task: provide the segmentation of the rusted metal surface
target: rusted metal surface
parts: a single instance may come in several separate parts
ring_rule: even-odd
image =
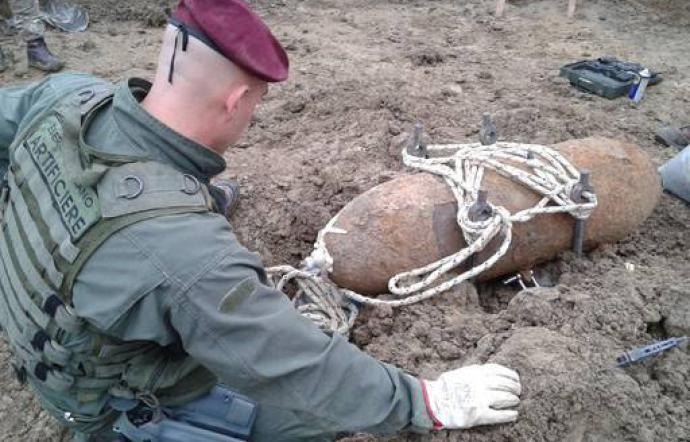
[[[395,274],[425,265],[462,248],[465,244],[455,219],[456,203],[451,191],[441,179],[429,174],[421,173],[407,176],[377,186],[353,200],[341,213],[336,226],[346,230],[347,234],[330,234],[326,236],[327,247],[334,260],[332,279],[341,286],[366,294],[387,293],[387,281]],[[603,243],[615,242],[630,234],[650,215],[660,196],[661,190],[657,171],[646,154],[635,145],[605,138],[590,138],[563,142],[554,146],[579,169],[591,170],[591,183],[596,190],[599,205],[587,222],[584,234],[584,250],[589,250]],[[513,242],[509,251],[493,268],[480,276],[479,280],[487,280],[528,268],[549,260],[572,246],[575,221],[570,215],[540,215],[528,223],[519,223],[514,226]],[[488,190],[488,199],[492,204],[505,206],[512,212],[534,205],[538,199],[537,195],[517,184],[492,172],[486,172],[482,188]],[[493,244],[475,259],[480,262],[495,251]]]

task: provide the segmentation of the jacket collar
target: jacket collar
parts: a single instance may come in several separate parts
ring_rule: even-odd
[[[151,83],[145,80],[137,78],[132,78],[119,84],[116,88],[113,99],[112,116],[115,124],[124,138],[134,147],[152,160],[163,162],[174,167],[184,173],[192,174],[206,183],[214,176],[222,172],[227,167],[224,158],[203,145],[183,136],[165,125],[146,111],[140,104],[151,88]]]

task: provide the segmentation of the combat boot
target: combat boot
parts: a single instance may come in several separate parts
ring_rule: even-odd
[[[6,70],[8,66],[7,63],[7,59],[1,47],[0,48],[0,73]]]
[[[223,180],[219,180],[209,186],[209,191],[213,199],[216,212],[221,214],[228,218],[230,218],[235,211],[239,201],[239,184],[235,182]]]
[[[27,45],[28,65],[30,66],[46,72],[56,72],[63,68],[63,63],[49,50],[43,37],[38,38],[27,41]]]

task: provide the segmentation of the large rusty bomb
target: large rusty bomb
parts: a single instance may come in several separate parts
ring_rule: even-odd
[[[427,173],[419,173],[402,177],[377,186],[351,201],[341,212],[335,225],[347,233],[327,233],[325,239],[327,248],[334,260],[332,280],[341,286],[365,294],[386,293],[389,279],[398,273],[420,267],[456,252],[466,245],[456,221],[457,204],[450,189],[441,178]],[[657,171],[646,154],[634,144],[603,138],[588,138],[559,143],[554,147],[578,169],[589,169],[598,200],[598,206],[586,223],[584,249],[589,250],[601,244],[615,242],[629,235],[650,215],[660,196],[661,190]],[[513,228],[513,241],[506,255],[477,279],[487,280],[529,268],[554,258],[559,253],[571,247],[575,220],[568,214],[540,215],[526,223],[516,223]],[[516,183],[487,169],[482,186],[488,193],[488,199],[492,204],[503,206],[513,213],[534,205],[539,199],[538,195]],[[474,259],[480,263],[493,253],[497,245],[496,241]]]

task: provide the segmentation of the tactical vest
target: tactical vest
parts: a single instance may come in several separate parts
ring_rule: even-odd
[[[209,211],[211,204],[208,189],[194,177],[162,164],[134,158],[99,153],[85,143],[83,133],[95,113],[113,99],[108,86],[99,85],[64,97],[53,107],[28,125],[17,137],[10,148],[10,165],[0,203],[0,322],[9,340],[15,371],[20,379],[28,381],[37,392],[43,406],[66,425],[82,433],[95,433],[105,429],[125,410],[142,400],[168,405],[178,405],[205,394],[216,382],[214,376],[180,350],[165,348],[151,342],[123,342],[107,336],[76,315],[70,307],[73,282],[88,257],[112,234],[133,223],[163,215]]]

